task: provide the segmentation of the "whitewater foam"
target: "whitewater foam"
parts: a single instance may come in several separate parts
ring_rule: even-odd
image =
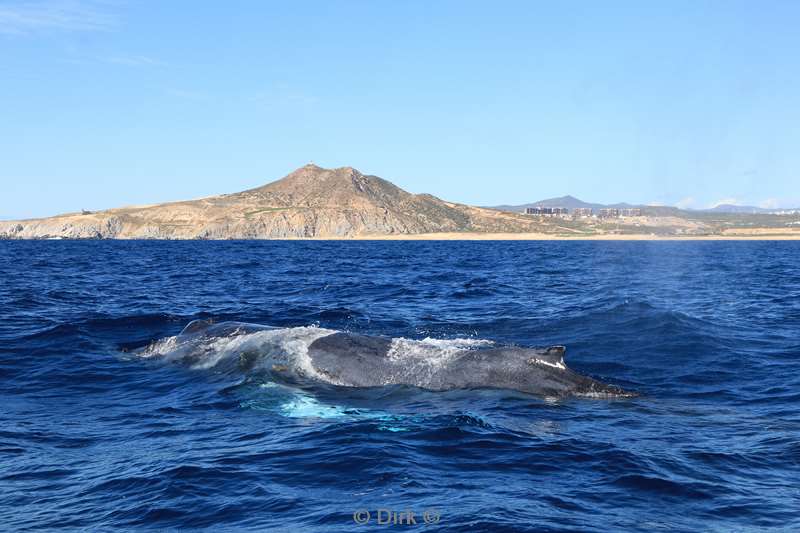
[[[388,362],[393,364],[393,371],[387,373],[383,381],[385,385],[409,382],[411,375],[414,382],[423,387],[430,382],[435,374],[445,368],[463,354],[464,350],[478,349],[483,347],[492,346],[493,342],[488,340],[467,338],[441,339],[428,338],[417,340],[398,337],[392,339],[387,355]]]
[[[309,346],[317,339],[335,333],[336,331],[312,326],[265,330],[244,334],[233,334],[221,337],[196,337],[189,335],[179,335],[156,341],[140,353],[141,357],[150,358],[157,357],[168,362],[178,362],[186,364],[193,369],[202,370],[215,369],[226,363],[232,362],[245,369],[270,370],[285,368],[315,379],[331,382],[330,378],[317,372],[311,363],[308,353]]]

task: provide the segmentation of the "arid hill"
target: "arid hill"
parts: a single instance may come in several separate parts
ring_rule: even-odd
[[[337,238],[436,233],[510,233],[525,232],[550,233],[560,231],[555,224],[517,214],[447,202],[427,194],[412,194],[379,177],[363,174],[352,168],[324,169],[314,165],[307,165],[279,180],[251,190],[188,201],[69,214],[40,219],[0,222],[0,237],[11,238],[230,239],[309,238]]]

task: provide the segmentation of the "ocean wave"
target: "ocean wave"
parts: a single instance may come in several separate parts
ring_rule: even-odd
[[[7,530],[353,530],[356,508],[441,509],[441,531],[494,530],[523,531],[800,530],[793,487],[800,470],[798,406],[800,306],[796,243],[543,243],[93,242],[16,242],[0,250],[0,396],[3,400],[0,452],[6,489],[0,496],[0,519]],[[457,361],[459,350],[494,350],[506,346],[567,345],[569,369],[644,393],[634,400],[544,399],[508,389],[468,388],[441,392],[396,383],[374,387],[340,386],[326,374],[316,377],[303,368],[303,353],[316,335],[357,335],[384,335],[396,364],[422,375]],[[278,326],[193,342],[179,331],[191,320],[212,318]]]

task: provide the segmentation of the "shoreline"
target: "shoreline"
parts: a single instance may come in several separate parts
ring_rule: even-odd
[[[205,240],[226,241],[800,241],[800,231],[789,233],[764,233],[721,235],[664,235],[630,234],[561,235],[534,233],[438,233],[375,235],[363,235],[347,237],[328,236],[324,237],[281,237],[275,238],[225,239],[182,238],[169,239],[125,238],[74,238],[52,237],[14,238],[0,238],[0,241],[40,241],[45,240],[78,241],[104,240],[109,241],[201,241]]]
[[[726,241],[751,240],[777,241],[782,240],[800,240],[800,232],[795,233],[757,234],[745,235],[741,234],[727,235],[677,235],[617,234],[577,235],[573,236],[531,233],[439,233],[396,235],[381,235],[323,239],[315,238],[306,240],[418,240],[423,241],[428,240],[479,241],[483,240],[500,241],[689,241],[712,240]]]

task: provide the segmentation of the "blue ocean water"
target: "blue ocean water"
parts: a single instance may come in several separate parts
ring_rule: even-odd
[[[0,243],[0,526],[4,530],[69,530],[352,531],[421,529],[443,531],[728,531],[799,530],[800,522],[800,242],[231,242],[7,241]],[[422,341],[432,346],[485,340],[522,345],[566,344],[568,365],[580,372],[641,393],[641,397],[620,400],[544,399],[504,390],[423,391],[408,387],[356,389],[325,384],[295,389],[258,373],[216,363],[212,355],[192,365],[153,355],[147,346],[166,342],[194,318],[243,321],[292,328],[294,347],[302,348],[302,333],[325,328]]]

